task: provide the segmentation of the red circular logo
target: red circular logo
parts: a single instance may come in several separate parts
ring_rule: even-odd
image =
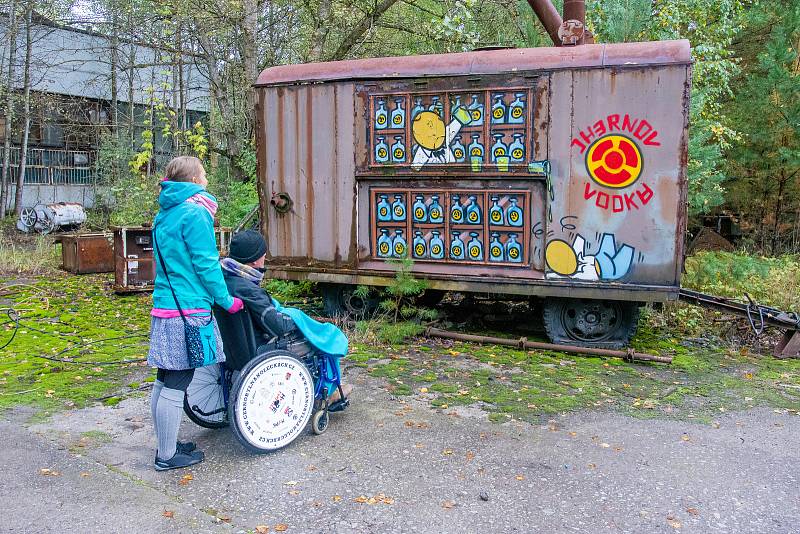
[[[624,136],[612,134],[601,137],[590,146],[586,154],[586,165],[588,173],[594,181],[603,186],[614,188],[624,188],[635,182],[641,174],[643,163],[641,153],[637,145],[630,139]]]

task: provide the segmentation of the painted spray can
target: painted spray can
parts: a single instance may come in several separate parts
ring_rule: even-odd
[[[500,233],[494,232],[491,235],[492,238],[489,247],[489,262],[501,262],[505,261],[505,251],[504,247],[499,238]]]
[[[382,193],[379,197],[379,201],[377,207],[377,220],[381,222],[386,222],[392,220],[392,215],[391,206],[388,200],[388,195]]]
[[[431,195],[431,202],[428,208],[428,219],[430,223],[443,223],[443,210],[439,202],[439,195]]]
[[[444,259],[444,245],[439,232],[435,230],[431,232],[432,236],[430,242],[430,257],[433,259]]]
[[[379,130],[386,129],[388,126],[388,122],[389,118],[388,113],[386,109],[386,104],[385,100],[378,100],[378,108],[375,112],[375,128]]]
[[[397,229],[399,230],[395,230],[395,235],[393,239],[392,244],[393,256],[396,258],[402,258],[406,256],[407,246],[406,240],[403,236],[403,230]]]
[[[517,197],[509,197],[509,204],[506,210],[506,219],[509,226],[522,227],[524,222],[523,217],[523,213],[521,208],[517,206]]]
[[[480,207],[477,202],[477,197],[471,194],[468,198],[469,203],[467,205],[465,210],[465,214],[468,224],[482,224],[482,216]]]
[[[413,220],[414,222],[423,223],[427,221],[427,207],[424,201],[424,195],[415,195],[415,201],[412,207]]]
[[[450,219],[452,223],[459,224],[464,224],[465,216],[464,209],[460,202],[460,195],[452,195],[452,202],[450,214]]]
[[[491,199],[492,203],[493,203],[489,211],[490,224],[497,226],[501,226],[505,224],[505,219],[503,210],[499,204],[499,196],[492,196]]]
[[[483,261],[483,246],[481,242],[478,238],[479,236],[479,232],[470,232],[471,239],[467,245],[468,257],[470,261]]]
[[[400,194],[397,194],[394,196],[395,200],[392,206],[392,221],[405,221],[406,217],[406,209],[403,198],[404,195]]]
[[[464,244],[460,237],[460,231],[452,231],[452,239],[450,245],[450,259],[457,260],[464,260],[465,256],[465,249]]]
[[[515,99],[509,107],[508,114],[508,124],[523,124],[525,120],[524,110],[525,112],[525,105],[524,101],[525,93],[515,93]]]
[[[427,244],[423,236],[421,231],[417,230],[413,241],[413,254],[414,258],[425,258],[427,255]]]
[[[403,141],[403,136],[399,135],[400,136],[394,136],[395,142],[391,148],[392,162],[405,162],[405,147]]]
[[[391,128],[405,128],[405,111],[403,107],[403,98],[395,98],[395,107],[391,113]]]
[[[389,230],[384,228],[380,230],[381,234],[378,240],[378,245],[377,249],[378,253],[378,257],[385,258],[390,257],[392,253],[392,238],[388,235]]]
[[[389,148],[385,141],[385,136],[378,136],[377,139],[378,143],[376,144],[375,151],[375,161],[378,163],[385,163],[389,161]]]
[[[506,256],[509,262],[520,263],[523,261],[522,254],[522,247],[516,240],[517,233],[508,233],[508,239],[506,243]]]

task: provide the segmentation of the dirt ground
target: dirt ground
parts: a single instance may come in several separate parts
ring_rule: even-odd
[[[472,407],[438,409],[415,396],[394,396],[386,391],[387,380],[372,376],[362,368],[349,367],[346,378],[356,386],[351,409],[333,416],[330,430],[320,437],[307,433],[285,449],[266,455],[252,455],[242,448],[229,430],[209,431],[183,421],[181,438],[195,440],[207,454],[205,462],[190,469],[158,473],[153,470],[154,441],[146,395],[132,397],[114,406],[98,406],[59,413],[43,423],[29,424],[29,409],[8,410],[0,421],[1,499],[7,504],[2,522],[4,532],[260,532],[398,532],[614,532],[791,533],[800,530],[800,465],[796,460],[800,421],[796,411],[761,408],[720,415],[712,424],[631,417],[612,412],[586,411],[544,418],[537,424],[518,421],[491,423],[484,412]]]

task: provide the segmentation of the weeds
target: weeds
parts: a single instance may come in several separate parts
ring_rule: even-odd
[[[4,228],[0,233],[0,272],[5,273],[29,274],[33,275],[40,274],[57,269],[60,264],[60,245],[54,246],[52,236],[12,234],[17,231]]]

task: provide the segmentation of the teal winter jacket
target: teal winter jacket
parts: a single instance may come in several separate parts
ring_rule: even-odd
[[[214,198],[199,185],[188,182],[164,181],[159,198],[160,210],[153,222],[154,248],[154,257],[156,272],[153,300],[153,308],[178,309],[156,253],[156,243],[166,265],[171,283],[182,309],[210,309],[214,303],[227,310],[233,305],[233,299],[227,289],[219,262],[219,255],[216,245],[212,217],[207,209],[197,204],[184,201],[198,193]]]

